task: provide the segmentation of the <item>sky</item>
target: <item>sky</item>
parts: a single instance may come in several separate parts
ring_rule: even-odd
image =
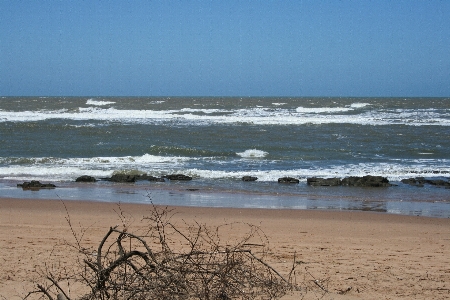
[[[69,0],[46,0],[40,1],[0,0],[0,96],[284,96],[425,97],[450,97],[450,1],[442,0],[343,0],[215,1],[141,1],[111,0],[107,1]]]

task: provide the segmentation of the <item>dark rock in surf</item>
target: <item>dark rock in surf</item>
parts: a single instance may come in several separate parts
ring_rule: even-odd
[[[192,177],[186,175],[180,174],[172,174],[170,175],[166,175],[162,177],[166,178],[170,180],[185,181],[193,180],[192,179]]]
[[[290,177],[283,177],[278,179],[278,183],[283,183],[294,184],[298,184],[300,182],[299,179],[294,178]]]
[[[245,182],[251,181],[255,181],[259,178],[251,176],[243,176],[242,179],[242,181],[247,181]]]
[[[450,187],[450,183],[449,181],[445,181],[440,179],[436,179],[432,180],[427,180],[427,183],[431,185],[442,187],[446,187],[448,188]]]
[[[410,178],[401,180],[402,183],[412,185],[410,186],[423,187],[425,183],[431,185],[435,186],[440,187],[450,188],[450,182],[440,179],[426,179],[423,177],[417,177],[415,178]]]
[[[55,185],[50,183],[46,184],[41,183],[38,181],[33,181],[29,182],[25,182],[22,184],[17,184],[17,187],[21,187],[24,190],[31,190],[48,189],[53,189],[56,187]]]
[[[392,186],[387,178],[381,176],[377,176],[367,175],[368,176],[359,177],[353,176],[347,177],[342,180],[342,185],[346,186],[363,187],[388,187]]]
[[[131,183],[136,182],[138,176],[139,178],[140,176],[141,175],[136,175],[118,174],[114,174],[110,179],[109,177],[109,181],[121,183]]]
[[[121,183],[133,183],[137,181],[145,181],[145,180],[149,181],[160,182],[165,182],[164,178],[151,176],[152,175],[142,174],[132,174],[134,175],[126,174],[122,174],[118,173],[120,174],[115,174],[108,178],[101,178],[101,180],[114,182]]]
[[[86,175],[83,175],[79,177],[74,181],[79,182],[95,182],[97,181],[94,177]]]
[[[401,182],[405,184],[407,184],[413,186],[419,187],[423,187],[424,185],[414,178],[410,178],[406,179],[402,179]]]
[[[307,185],[314,186],[338,186],[342,185],[342,182],[340,178],[321,178],[313,177],[311,178],[307,178]]]
[[[419,184],[427,184],[440,187],[450,187],[450,182],[440,179],[426,179],[423,177],[417,177],[416,179]]]
[[[164,178],[158,177],[153,176],[144,174],[144,175],[139,176],[135,179],[137,180],[141,180],[143,181],[145,180],[155,182],[165,182]]]

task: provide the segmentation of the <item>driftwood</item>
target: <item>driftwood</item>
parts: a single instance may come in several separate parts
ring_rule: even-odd
[[[83,286],[87,292],[76,298],[81,300],[102,299],[218,299],[278,299],[290,291],[299,289],[292,277],[296,265],[295,261],[292,270],[286,279],[263,259],[267,252],[267,238],[259,227],[243,223],[225,224],[213,229],[197,223],[192,225],[186,224],[188,228],[184,233],[171,223],[172,211],[153,206],[149,216],[143,219],[149,223],[148,231],[143,234],[130,233],[124,221],[123,227],[111,227],[100,242],[95,253],[82,247],[80,239],[76,237],[72,227],[77,244],[73,246],[81,255],[80,265],[73,271],[58,271],[55,276],[51,271],[46,274],[47,286],[38,285],[38,289],[29,293],[25,298],[31,298],[36,296],[40,299],[56,300],[72,300],[58,282],[69,282]],[[220,230],[227,226],[237,227],[240,231],[245,227],[248,232],[240,239],[232,243],[221,240]],[[70,218],[68,213],[68,222],[71,227]]]

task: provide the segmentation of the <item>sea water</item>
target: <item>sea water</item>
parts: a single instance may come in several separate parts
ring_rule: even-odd
[[[450,98],[350,98],[192,97],[0,97],[0,191],[3,195],[16,197],[73,198],[106,201],[146,202],[150,197],[154,202],[179,205],[280,208],[317,208],[384,211],[396,213],[450,217],[450,190],[433,186],[414,187],[401,183],[402,179],[414,177],[448,180],[450,175]],[[98,178],[110,177],[114,172],[140,172],[155,176],[180,173],[194,177],[191,182],[163,183],[141,182],[131,185],[123,185],[100,181],[92,185],[81,185],[73,182],[78,176],[89,175]],[[387,177],[395,186],[387,188],[315,187],[307,186],[306,181],[308,177],[343,177],[371,175]],[[15,187],[16,183],[31,180],[55,183],[59,189],[27,193]],[[278,185],[277,179],[285,176],[298,178],[301,183],[293,185]],[[256,176],[257,182],[242,182],[242,176]]]

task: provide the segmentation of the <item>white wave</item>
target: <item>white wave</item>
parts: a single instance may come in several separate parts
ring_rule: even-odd
[[[179,112],[188,112],[192,113],[201,112],[206,114],[219,113],[228,113],[233,112],[229,110],[215,109],[197,109],[187,108],[183,108],[179,110],[181,111]]]
[[[371,105],[368,103],[359,103],[357,102],[345,107],[311,107],[306,108],[304,107],[298,107],[295,112],[302,113],[313,114],[334,113],[353,111],[353,110],[365,107]]]
[[[2,167],[0,169],[0,177],[4,179],[19,180],[45,180],[52,181],[50,180],[63,181],[72,181],[82,175],[86,175],[93,176],[98,178],[107,177],[112,174],[111,170],[93,169],[82,168],[74,166],[69,166],[53,165],[45,167],[41,165],[21,166],[15,165],[14,166]]]
[[[138,164],[143,164],[141,165],[160,163],[160,164],[169,163],[173,164],[180,163],[192,159],[187,157],[158,156],[155,155],[145,154],[141,156],[106,157],[82,158],[71,158],[67,159],[57,158],[43,158],[47,161],[51,162],[52,164],[73,165],[94,165],[92,164],[101,165],[110,165],[117,166],[121,165]],[[39,158],[35,159],[39,161]]]
[[[362,108],[367,106],[371,106],[370,105],[369,103],[354,103],[349,106],[352,108]]]
[[[189,125],[230,124],[283,125],[326,124],[350,124],[373,125],[383,125],[400,124],[414,126],[431,125],[450,126],[449,112],[432,109],[415,110],[411,109],[383,110],[365,110],[355,114],[338,114],[339,111],[343,112],[355,109],[350,107],[340,108],[299,108],[295,110],[278,108],[255,108],[231,110],[205,109],[193,109],[187,108],[176,110],[121,110],[113,108],[88,107],[78,109],[78,111],[70,112],[64,109],[52,111],[45,110],[16,112],[6,111],[0,111],[0,121],[23,122],[40,121],[50,119],[85,120],[110,121],[116,122],[146,124],[156,124],[169,121]],[[361,104],[353,104],[358,106]]]
[[[301,113],[316,114],[328,113],[345,112],[353,110],[353,108],[347,107],[318,107],[312,108],[298,107],[296,110],[297,113]]]
[[[235,153],[238,155],[244,158],[262,158],[267,156],[268,154],[269,153],[261,150],[253,149],[248,149],[243,152]]]
[[[299,178],[299,180],[306,182],[306,178],[300,178],[299,175],[302,171],[300,170],[273,170],[263,171],[259,170],[251,171],[232,171],[214,170],[210,170],[192,169],[188,172],[193,176],[208,179],[227,179],[238,180],[245,176],[253,176],[257,177],[259,182],[276,182],[279,178],[287,176],[292,177]]]
[[[260,170],[238,171],[232,170],[228,171],[220,170],[209,170],[193,169],[185,170],[192,176],[208,179],[232,179],[236,180],[240,179],[244,176],[256,176],[258,181],[275,182],[280,178],[285,176],[297,178],[302,182],[306,182],[306,178],[313,177],[336,178],[343,178],[351,176],[365,176],[367,175],[387,177],[390,181],[399,181],[406,178],[417,177],[436,177],[447,176],[450,172],[450,168],[446,167],[442,167],[439,163],[428,165],[418,163],[414,165],[407,167],[401,164],[373,163],[360,163],[362,164],[328,166],[327,168],[316,168],[312,167],[307,169],[279,170]],[[448,166],[448,160],[446,165]]]
[[[72,180],[81,175],[89,175],[99,177],[106,177],[111,175],[113,171],[119,170],[138,169],[147,172],[160,172],[170,170],[183,168],[184,164],[190,160],[195,160],[195,158],[183,157],[159,156],[145,154],[141,156],[107,157],[79,158],[63,158],[45,157],[27,158],[27,164],[11,164],[6,166],[0,167],[0,178],[10,179],[15,178],[21,178],[25,176],[32,177],[29,179],[38,178],[47,178],[53,180]],[[8,162],[1,158],[0,163],[6,163]],[[20,162],[21,158],[11,159]]]
[[[386,177],[392,181],[399,181],[406,178],[415,177],[447,177],[450,172],[450,160],[417,159],[413,160],[399,160],[399,164],[395,162],[387,163],[367,163],[336,165],[331,165],[324,167],[311,165],[309,168],[281,169],[258,170],[256,165],[254,170],[236,170],[230,163],[230,169],[220,170],[198,168],[193,166],[189,162],[207,159],[209,164],[212,160],[221,166],[230,162],[214,160],[214,158],[198,158],[157,156],[146,154],[141,156],[107,157],[81,158],[41,158],[27,159],[27,164],[8,163],[8,159],[1,159],[0,178],[19,180],[43,180],[72,181],[80,175],[90,175],[98,178],[111,176],[116,170],[135,170],[155,176],[159,176],[170,173],[178,172],[206,180],[213,179],[233,179],[238,180],[244,176],[257,176],[259,181],[276,182],[278,178],[286,176],[297,178],[304,182],[309,177],[323,177],[327,178],[334,177],[342,178],[350,176],[362,176],[369,175]],[[253,149],[241,152],[245,158],[262,157],[264,151]]]
[[[92,99],[88,99],[86,103],[86,105],[105,106],[104,105],[114,104],[117,102],[109,101],[100,101]]]

